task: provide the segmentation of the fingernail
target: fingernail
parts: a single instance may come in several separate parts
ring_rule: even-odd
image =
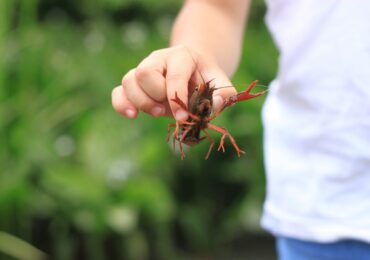
[[[157,117],[158,117],[164,114],[164,108],[159,106],[154,106],[156,107],[152,108],[151,113],[152,116]]]
[[[182,109],[180,109],[176,111],[175,115],[175,119],[178,120],[187,120],[188,117],[188,113]]]
[[[125,113],[128,118],[135,118],[136,114],[136,113],[133,109],[129,108],[125,110]]]
[[[217,96],[213,97],[213,107],[215,111],[219,110],[220,109],[222,104],[223,104],[224,100],[221,96]]]

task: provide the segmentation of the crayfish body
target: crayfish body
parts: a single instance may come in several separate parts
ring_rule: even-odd
[[[210,129],[219,133],[222,134],[221,140],[217,151],[225,151],[224,144],[225,137],[228,137],[237,153],[238,157],[245,152],[240,149],[231,135],[225,128],[210,124],[210,121],[216,117],[226,108],[240,101],[246,100],[263,95],[266,91],[259,92],[255,94],[250,93],[251,89],[256,85],[257,80],[253,81],[246,90],[226,99],[222,105],[220,110],[215,112],[212,115],[213,96],[213,92],[219,88],[212,86],[211,85],[212,80],[198,85],[190,97],[188,106],[175,94],[175,98],[170,100],[176,103],[183,109],[188,112],[188,119],[184,121],[176,121],[176,124],[168,124],[168,132],[167,141],[169,141],[171,128],[175,127],[173,134],[173,148],[175,148],[176,140],[179,144],[181,159],[185,159],[185,155],[182,143],[191,146],[195,145],[207,138],[211,144],[206,155],[205,159],[208,159],[214,145],[214,140],[207,130]],[[202,132],[206,135],[201,137]]]

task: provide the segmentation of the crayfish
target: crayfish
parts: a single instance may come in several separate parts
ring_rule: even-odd
[[[173,148],[175,149],[176,140],[178,141],[182,160],[186,157],[183,148],[183,143],[191,146],[195,145],[207,138],[211,143],[205,158],[208,159],[214,145],[214,140],[207,130],[209,129],[217,132],[222,135],[219,146],[217,150],[225,152],[224,141],[227,136],[235,149],[239,158],[244,151],[240,149],[231,135],[224,127],[220,127],[212,124],[210,122],[219,115],[226,108],[240,101],[251,99],[263,95],[266,91],[259,92],[254,94],[250,93],[253,87],[257,84],[257,80],[253,81],[246,90],[225,99],[221,107],[218,111],[212,113],[213,96],[213,92],[218,89],[224,87],[219,87],[211,86],[212,79],[210,81],[199,84],[189,98],[188,106],[178,97],[176,92],[174,98],[170,100],[176,103],[188,113],[188,119],[183,121],[176,121],[176,123],[170,124],[168,126],[168,131],[167,142],[170,138],[171,128],[175,127],[173,134]],[[204,132],[205,136],[201,136],[201,132]]]

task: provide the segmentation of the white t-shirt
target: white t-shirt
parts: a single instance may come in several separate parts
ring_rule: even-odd
[[[268,10],[266,21],[280,52],[279,69],[277,77],[270,86],[270,91],[263,110],[263,118],[265,129],[265,155],[267,175],[267,196],[261,223],[264,228],[275,234],[313,241],[326,242],[349,238],[370,242],[370,0],[267,0]]]

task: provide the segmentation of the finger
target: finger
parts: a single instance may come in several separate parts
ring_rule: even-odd
[[[235,88],[233,87],[227,87],[229,88],[225,88],[217,90],[213,93],[213,110],[215,111],[219,111],[223,105],[225,100],[232,96],[237,94],[237,92]]]
[[[126,74],[122,81],[122,85],[127,98],[136,108],[141,110],[155,117],[161,116],[165,114],[165,109],[164,105],[154,100],[147,95],[140,87],[137,82],[135,78],[135,68]]]
[[[187,120],[188,116],[187,112],[183,109],[176,103],[172,101],[176,94],[180,98],[183,103],[188,104],[188,89],[189,81],[194,71],[196,66],[193,59],[190,54],[187,50],[181,50],[175,55],[171,55],[167,60],[166,69],[167,67],[166,75],[166,79],[167,97],[174,117],[178,120]]]
[[[166,100],[167,95],[166,90],[165,79],[164,77],[166,64],[164,59],[160,54],[154,53],[148,57],[141,62],[136,69],[135,75],[138,83],[143,91],[150,97],[154,100],[158,102],[162,102]]]
[[[133,105],[127,98],[122,87],[123,86],[118,86],[113,89],[112,94],[112,103],[113,107],[117,112],[126,117],[131,118],[135,118],[137,115],[137,110]]]
[[[218,73],[212,73],[218,77],[214,80],[215,87],[220,89],[216,89],[213,94],[213,110],[218,112],[221,108],[225,100],[230,97],[237,94],[237,90],[233,87],[231,82],[225,73],[219,71]]]

